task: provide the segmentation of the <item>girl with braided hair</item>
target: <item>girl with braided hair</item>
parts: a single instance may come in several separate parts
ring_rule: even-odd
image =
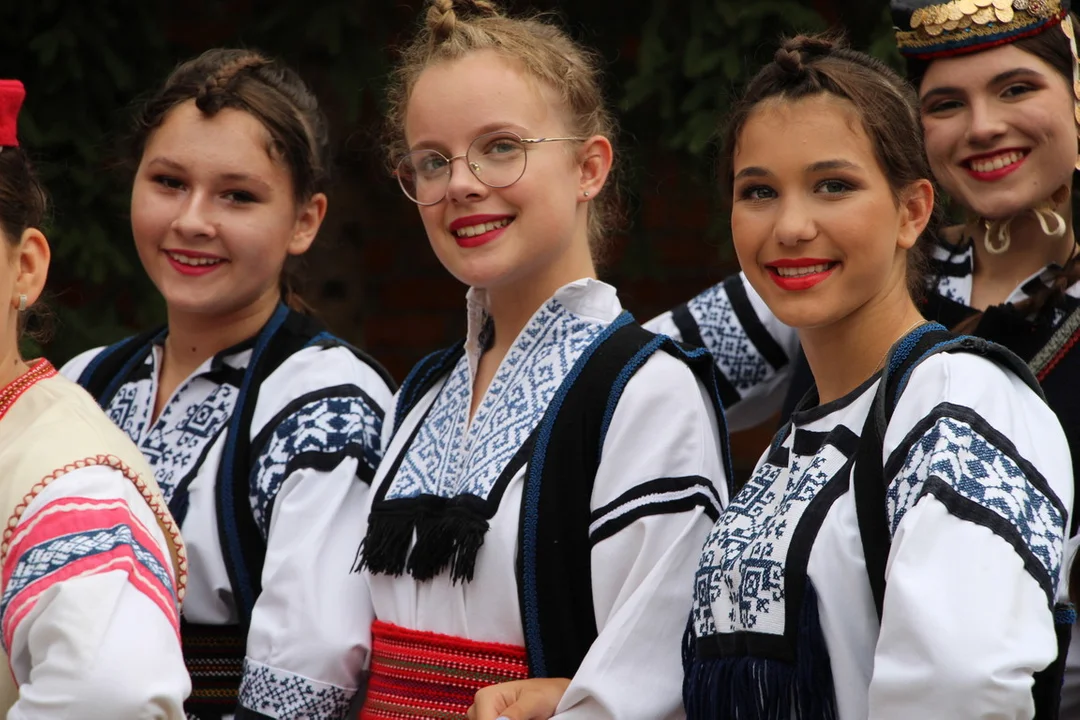
[[[878,61],[819,37],[798,37],[784,42],[774,59],[753,78],[734,110],[725,135],[721,175],[732,204],[732,236],[744,277],[777,321],[795,329],[816,381],[714,527],[700,554],[685,645],[684,708],[692,720],[983,718],[1029,718],[1055,712],[1033,694],[1033,677],[1058,657],[1053,605],[1059,599],[1073,486],[1068,441],[1026,364],[1004,348],[972,337],[957,340],[942,326],[922,319],[914,298],[923,286],[919,239],[933,215],[934,196],[914,94],[902,78]],[[476,720],[550,718],[560,688],[555,682],[500,686],[480,693],[470,717]]]
[[[168,326],[77,356],[62,371],[88,389],[113,420],[143,451],[189,545],[190,577],[181,635],[194,689],[186,707],[189,717],[339,718],[345,715],[365,658],[354,608],[365,588],[348,570],[356,547],[362,500],[381,455],[382,416],[391,398],[391,381],[374,361],[326,331],[307,314],[290,286],[288,264],[312,245],[326,211],[329,156],[326,125],[313,94],[290,68],[251,50],[216,49],[179,65],[139,114],[133,139],[132,229],[140,260],[167,303]]]
[[[416,204],[432,250],[446,269],[468,287],[466,340],[419,363],[399,390],[391,423],[392,436],[370,492],[357,568],[370,589],[370,605],[361,617],[371,627],[370,670],[361,718],[463,718],[477,688],[508,678],[556,676],[571,678],[561,708],[567,718],[650,720],[678,715],[681,678],[679,643],[696,552],[727,497],[725,435],[711,360],[643,330],[623,311],[614,288],[596,279],[594,254],[602,242],[611,194],[612,122],[603,102],[594,58],[548,20],[508,18],[487,2],[433,1],[418,36],[405,50],[392,87],[390,117],[392,163],[402,190]]]

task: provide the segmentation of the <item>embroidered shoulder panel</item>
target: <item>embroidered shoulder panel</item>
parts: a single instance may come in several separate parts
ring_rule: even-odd
[[[792,538],[807,509],[827,483],[840,473],[849,457],[832,444],[826,444],[813,454],[802,456],[790,451],[787,467],[762,462],[747,483],[731,502],[706,541],[695,581],[694,628],[697,637],[746,631],[775,635],[784,635],[786,611],[786,575],[793,571],[788,566],[788,557],[792,549]],[[784,445],[790,448],[793,440],[790,435]]]
[[[159,607],[179,633],[179,602],[173,577],[167,568],[167,560],[148,532],[133,516],[124,501],[104,501],[87,498],[64,498],[49,504],[27,522],[27,526],[15,534],[3,568],[4,593],[0,602],[4,647],[8,649],[18,624],[31,612],[42,595],[52,586],[63,581],[119,569],[127,572],[131,584]]]
[[[472,420],[468,420],[471,398],[471,377],[467,357],[463,356],[451,372],[405,456],[386,494],[386,499],[405,498],[428,494],[451,498],[465,493],[486,499],[502,471],[538,424],[556,392],[581,354],[605,328],[606,324],[576,315],[553,299],[545,305],[522,331],[501,364]]]
[[[925,495],[924,481],[932,476],[941,479],[961,496],[991,511],[1016,529],[1027,546],[1051,578],[1057,578],[1061,561],[1065,516],[1041,476],[1029,477],[1035,471],[1025,462],[1026,468],[1003,449],[988,428],[976,427],[968,421],[946,416],[938,418],[921,436],[915,439],[906,453],[904,462],[893,478],[887,492],[887,507],[891,530],[894,534],[906,512]]]
[[[254,465],[250,489],[250,498],[254,516],[265,538],[268,533],[271,506],[283,483],[290,474],[301,468],[314,468],[325,471],[333,470],[345,457],[355,457],[359,462],[357,476],[369,482],[381,458],[381,439],[382,413],[361,395],[318,397],[304,403],[277,423]]]
[[[774,371],[741,322],[728,292],[728,283],[720,283],[700,294],[687,303],[687,307],[698,327],[704,346],[712,353],[721,372],[738,391],[745,392],[763,383]],[[734,280],[741,282],[741,277]]]
[[[243,680],[241,684],[239,701],[241,706],[271,718],[289,719],[294,718],[321,718],[330,719],[346,717],[354,692],[245,659]]]

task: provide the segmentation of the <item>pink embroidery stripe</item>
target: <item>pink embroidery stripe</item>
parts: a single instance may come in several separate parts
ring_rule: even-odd
[[[2,569],[4,588],[2,630],[5,645],[9,647],[15,629],[45,591],[56,584],[74,578],[119,570],[126,571],[130,583],[159,607],[179,636],[179,612],[173,590],[175,581],[172,565],[146,527],[132,514],[128,505],[121,499],[104,500],[66,497],[53,501],[29,518],[15,533]],[[22,574],[14,582],[24,584],[16,589],[11,586],[17,570]],[[147,563],[158,566],[156,573]],[[71,555],[65,563],[65,554]]]
[[[3,567],[0,571],[5,589],[8,585],[12,572],[27,550],[59,537],[108,529],[123,525],[130,526],[134,540],[148,550],[169,574],[175,586],[175,579],[171,561],[145,526],[131,511],[129,505],[120,498],[100,499],[68,496],[52,501],[31,517],[23,522],[11,539]]]

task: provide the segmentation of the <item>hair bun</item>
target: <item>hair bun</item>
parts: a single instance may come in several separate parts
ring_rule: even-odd
[[[784,71],[794,75],[799,75],[806,71],[808,63],[816,58],[827,56],[844,47],[841,41],[818,35],[814,36],[798,35],[783,40],[780,47],[774,55],[774,62]]]
[[[430,36],[432,44],[437,45],[451,38],[457,28],[459,16],[466,17],[472,16],[485,17],[491,17],[500,15],[498,8],[495,4],[486,0],[471,0],[464,2],[452,0],[432,0],[426,16],[426,26]]]
[[[224,95],[239,75],[247,71],[268,65],[272,61],[257,52],[242,50],[232,50],[227,52],[236,53],[235,58],[221,66],[220,70],[206,79],[196,97],[196,105],[205,112],[210,109],[210,105],[214,104],[215,98],[219,98]]]

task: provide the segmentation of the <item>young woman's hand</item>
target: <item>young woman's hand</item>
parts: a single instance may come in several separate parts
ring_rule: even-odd
[[[538,678],[495,685],[484,688],[477,692],[473,704],[468,711],[468,720],[547,720],[552,717],[571,680],[563,678]]]

